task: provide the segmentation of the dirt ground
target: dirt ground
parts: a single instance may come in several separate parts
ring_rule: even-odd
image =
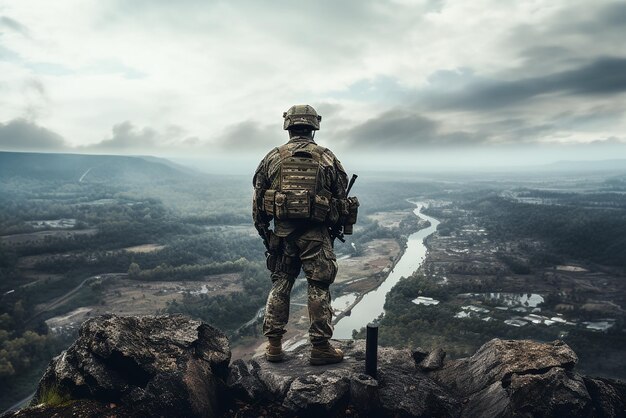
[[[399,256],[401,252],[400,244],[394,239],[376,239],[367,243],[363,255],[357,256],[342,260],[338,260],[339,269],[335,283],[340,284],[356,279],[364,278],[380,272],[390,271],[394,262]]]
[[[204,293],[209,296],[224,295],[242,290],[240,274],[236,273],[226,273],[206,276],[204,280],[181,282],[172,281],[146,282],[140,282],[128,279],[117,279],[104,289],[104,304],[79,308],[67,314],[52,318],[46,321],[51,327],[67,327],[76,326],[90,317],[108,313],[119,315],[153,315],[166,308],[168,303],[173,300],[181,301],[185,292],[200,294]]]
[[[398,227],[402,219],[406,218],[409,213],[407,210],[398,210],[400,211],[378,212],[368,215],[368,217],[374,221],[378,222],[379,225],[386,228],[394,228]]]

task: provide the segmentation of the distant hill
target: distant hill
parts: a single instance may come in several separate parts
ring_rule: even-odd
[[[626,159],[612,159],[608,160],[597,160],[571,161],[567,160],[559,161],[543,166],[548,169],[559,170],[569,170],[574,171],[581,170],[604,171],[626,171]]]
[[[71,154],[41,153],[7,152],[0,152],[0,179],[16,177],[44,180],[87,182],[126,181],[134,183],[150,182],[168,180],[183,180],[195,174],[190,170],[179,166],[166,160],[149,157]]]

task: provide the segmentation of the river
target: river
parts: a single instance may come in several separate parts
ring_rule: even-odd
[[[423,240],[434,232],[439,224],[437,219],[424,215],[421,211],[425,204],[418,202],[411,202],[418,206],[413,211],[415,215],[430,222],[430,226],[413,233],[408,237],[406,250],[391,272],[380,286],[368,293],[352,308],[350,316],[343,317],[334,327],[333,338],[342,339],[351,339],[353,329],[359,330],[384,313],[384,305],[387,293],[395,286],[402,277],[408,277],[420,267],[425,257],[427,250]]]

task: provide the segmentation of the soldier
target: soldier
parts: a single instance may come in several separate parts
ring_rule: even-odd
[[[267,249],[267,262],[273,284],[266,305],[263,331],[268,340],[265,354],[268,361],[278,362],[284,359],[281,342],[289,316],[290,294],[293,285],[302,268],[308,282],[309,337],[312,345],[310,362],[313,366],[340,362],[343,358],[342,351],[328,344],[333,332],[330,287],[337,273],[337,264],[333,244],[335,234],[341,234],[342,227],[351,233],[350,219],[356,222],[357,199],[346,197],[347,176],[340,162],[331,151],[316,144],[313,134],[319,129],[321,118],[310,105],[295,105],[283,114],[285,130],[289,132],[289,141],[269,152],[259,165],[254,176],[253,219]],[[275,229],[270,231],[270,223],[273,219]]]

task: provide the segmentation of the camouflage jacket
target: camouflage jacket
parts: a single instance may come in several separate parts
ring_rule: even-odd
[[[254,192],[253,205],[253,218],[255,227],[261,236],[265,237],[265,232],[269,227],[273,217],[264,211],[262,201],[265,191],[276,186],[279,174],[280,148],[286,147],[291,152],[315,143],[312,138],[302,137],[294,137],[287,143],[270,151],[259,164],[253,179]],[[323,187],[332,193],[333,198],[345,200],[348,181],[347,175],[340,162],[330,150],[325,149],[321,157],[322,173],[321,183]],[[274,232],[279,236],[286,236],[296,229],[306,227],[310,221],[300,220],[288,220],[282,221],[274,220]]]

